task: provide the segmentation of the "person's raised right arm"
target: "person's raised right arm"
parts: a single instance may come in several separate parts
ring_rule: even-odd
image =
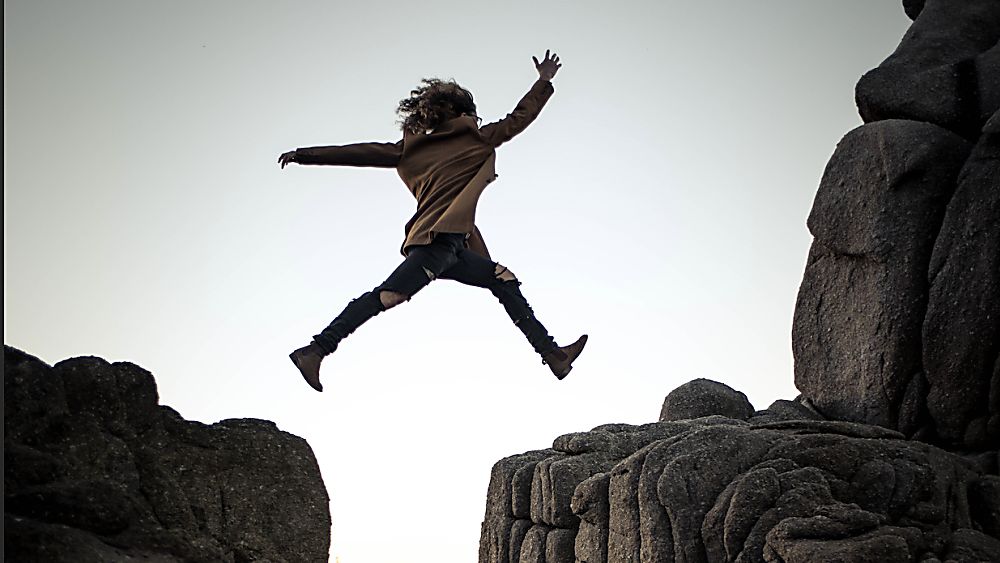
[[[480,128],[481,133],[486,141],[494,146],[498,146],[509,140],[522,131],[536,118],[554,90],[551,81],[561,66],[559,56],[547,50],[541,63],[536,57],[532,57],[539,75],[538,80],[534,83],[529,91],[518,103],[514,110],[503,119],[497,122],[488,124]]]
[[[373,142],[334,146],[326,146],[299,148],[279,155],[278,161],[282,168],[286,165],[292,163],[308,165],[330,165],[353,166],[382,167],[393,168],[397,166],[402,154],[403,140],[393,143],[385,143]]]

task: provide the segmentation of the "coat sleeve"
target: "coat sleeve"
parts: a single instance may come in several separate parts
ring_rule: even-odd
[[[331,165],[354,166],[381,167],[393,168],[397,166],[402,154],[403,140],[393,143],[381,143],[377,142],[350,144],[346,145],[298,148],[295,152],[295,162],[299,164],[316,165]]]
[[[514,110],[503,119],[497,122],[486,125],[480,128],[481,133],[486,141],[496,147],[509,140],[522,131],[536,118],[547,101],[554,91],[551,81],[538,80],[518,103]]]

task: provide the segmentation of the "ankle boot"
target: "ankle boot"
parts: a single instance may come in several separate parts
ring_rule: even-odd
[[[317,391],[322,392],[323,388],[320,379],[320,365],[325,354],[314,341],[308,345],[294,351],[290,354],[290,358],[299,370],[306,382]]]
[[[557,379],[562,380],[572,370],[572,363],[581,353],[589,337],[585,334],[580,337],[576,342],[567,346],[556,348],[542,355],[543,359],[543,363],[548,365]]]

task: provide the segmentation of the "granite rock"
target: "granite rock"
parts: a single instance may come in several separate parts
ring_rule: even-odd
[[[507,559],[480,559],[492,562],[684,562],[841,561],[853,562],[910,561],[957,556],[1000,558],[994,535],[1000,512],[999,481],[970,460],[928,444],[905,439],[900,433],[880,427],[850,422],[805,419],[757,423],[719,418],[659,423],[661,432],[633,427],[632,432],[658,437],[625,456],[606,439],[587,452],[557,452],[534,466],[536,475],[547,466],[587,467],[595,471],[566,471],[563,486],[574,488],[568,507],[578,520],[552,519],[552,512],[534,510],[530,521],[520,520],[528,528],[519,553],[509,553]],[[510,464],[534,460],[515,456],[502,461],[503,470],[493,472],[494,479],[511,479]],[[552,486],[537,478],[532,481],[532,498],[548,494],[536,490]],[[484,541],[496,542],[502,529],[483,535]],[[606,447],[601,468],[591,462]],[[491,481],[491,490],[503,490],[505,485]],[[498,507],[487,505],[487,515],[495,514]],[[511,531],[508,543],[519,541]],[[629,432],[621,424],[617,433]]]
[[[948,204],[941,229],[936,239],[928,271],[930,288],[927,312],[923,322],[923,370],[927,378],[926,406],[935,431],[943,440],[970,448],[981,448],[1000,443],[1000,337],[1000,208],[1000,111],[990,120],[961,171],[956,191]]]
[[[746,395],[722,383],[706,379],[696,379],[682,385],[668,394],[663,403],[659,419],[661,421],[673,421],[700,418],[705,416],[718,415],[741,420],[746,420],[755,412]]]
[[[838,146],[825,171],[807,224],[815,237],[797,299],[792,334],[796,386],[825,417],[897,428],[903,399],[911,380],[921,372],[921,333],[927,298],[926,274],[934,241],[969,147],[961,137],[934,125],[903,120],[890,120],[863,125],[847,135]]]
[[[855,95],[860,114],[865,122],[889,119],[903,119],[932,123],[972,139],[976,137],[987,119],[1000,107],[1000,7],[995,0],[926,0],[926,2],[908,2],[907,11],[915,20],[895,51],[881,65],[865,74],[857,84]]]
[[[95,357],[74,358],[49,366],[20,350],[4,347],[5,488],[5,555],[10,560],[84,563],[134,560],[204,562],[285,561],[327,561],[329,549],[329,500],[313,453],[305,440],[279,430],[272,422],[250,419],[226,420],[210,425],[184,420],[171,408],[160,405],[153,376],[133,363],[110,363]]]

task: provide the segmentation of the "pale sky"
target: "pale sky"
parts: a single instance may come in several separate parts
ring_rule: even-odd
[[[656,421],[663,396],[683,382],[706,376],[745,392],[757,409],[794,396],[790,334],[792,313],[811,238],[804,224],[819,180],[838,139],[860,123],[852,96],[856,79],[891,53],[909,24],[898,1],[508,2],[202,2],[7,0],[4,6],[4,341],[52,363],[81,354],[135,362],[156,375],[161,402],[203,423],[237,417],[268,418],[313,446],[332,500],[332,558],[348,563],[475,561],[491,465],[504,456],[549,446],[556,436],[606,423]],[[481,199],[477,221],[495,258],[516,273],[536,314],[562,345],[587,332],[591,340],[568,379],[556,382],[489,292],[442,280],[361,328],[323,363],[324,394],[305,385],[286,355],[324,327],[349,300],[379,284],[402,259],[397,250],[415,203],[393,170],[277,166],[279,153],[301,146],[399,140],[393,109],[422,77],[454,78],[472,91],[486,123],[505,116],[537,77],[531,59],[550,47],[563,58],[553,96],[534,125],[498,151],[498,178]]]

